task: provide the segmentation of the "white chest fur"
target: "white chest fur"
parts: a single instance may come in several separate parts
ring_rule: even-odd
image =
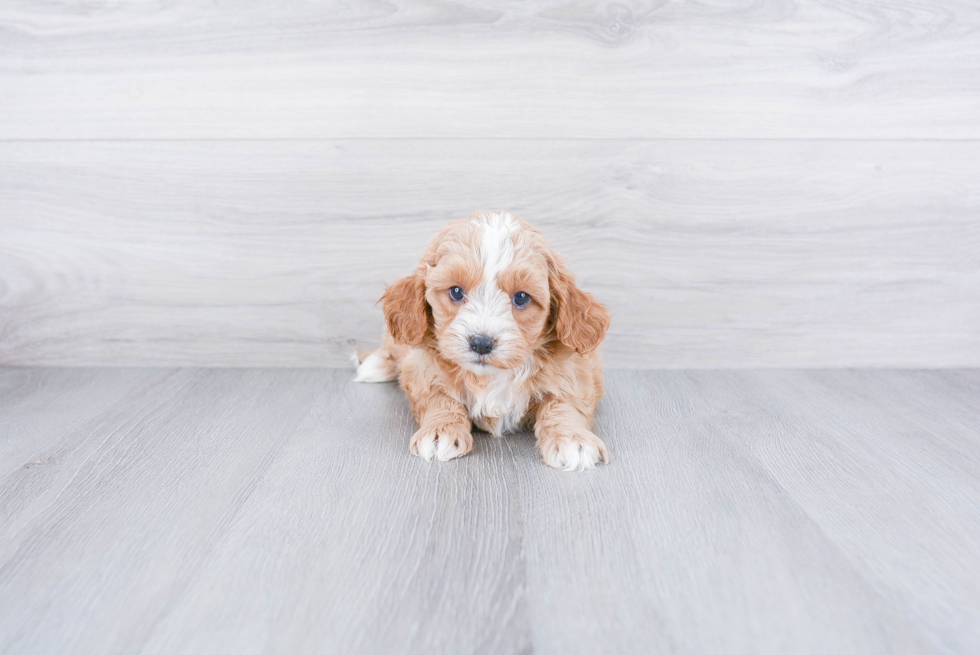
[[[525,383],[531,372],[529,367],[523,366],[519,368],[495,372],[483,378],[484,385],[467,389],[465,401],[469,416],[479,427],[499,436],[517,430],[531,402],[531,396]]]

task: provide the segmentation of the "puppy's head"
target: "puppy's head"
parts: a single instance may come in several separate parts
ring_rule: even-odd
[[[480,376],[501,369],[512,369],[526,364],[537,349],[558,347],[559,343],[584,355],[599,346],[609,326],[609,313],[589,294],[579,289],[559,256],[555,254],[540,233],[523,220],[506,213],[478,212],[469,218],[452,222],[433,239],[414,273],[390,286],[382,297],[388,330],[396,342],[417,346],[428,340],[443,357]]]

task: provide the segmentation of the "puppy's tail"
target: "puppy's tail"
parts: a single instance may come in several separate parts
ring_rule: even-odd
[[[353,354],[352,359],[357,367],[357,371],[354,379],[358,382],[371,383],[389,382],[397,379],[398,374],[397,365],[394,359],[387,350],[381,348],[372,352],[368,351]]]

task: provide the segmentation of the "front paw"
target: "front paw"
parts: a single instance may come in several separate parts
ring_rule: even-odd
[[[586,430],[575,434],[555,436],[539,441],[539,450],[545,463],[552,467],[572,471],[594,468],[598,462],[609,463],[609,456],[604,442],[591,432]]]
[[[413,436],[410,443],[410,453],[429,461],[434,457],[439,460],[444,461],[463,456],[472,451],[473,440],[469,423],[465,425],[459,424],[450,424],[436,427],[424,426],[417,431]]]

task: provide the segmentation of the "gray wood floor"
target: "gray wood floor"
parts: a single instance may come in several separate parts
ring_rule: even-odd
[[[350,370],[24,369],[0,369],[0,653],[652,653],[977,653],[980,638],[980,371],[793,371],[611,372],[596,431],[607,441],[614,461],[594,471],[574,475],[549,469],[538,461],[530,437],[478,438],[474,454],[454,463],[426,463],[406,453],[413,423],[396,386],[352,385]]]

